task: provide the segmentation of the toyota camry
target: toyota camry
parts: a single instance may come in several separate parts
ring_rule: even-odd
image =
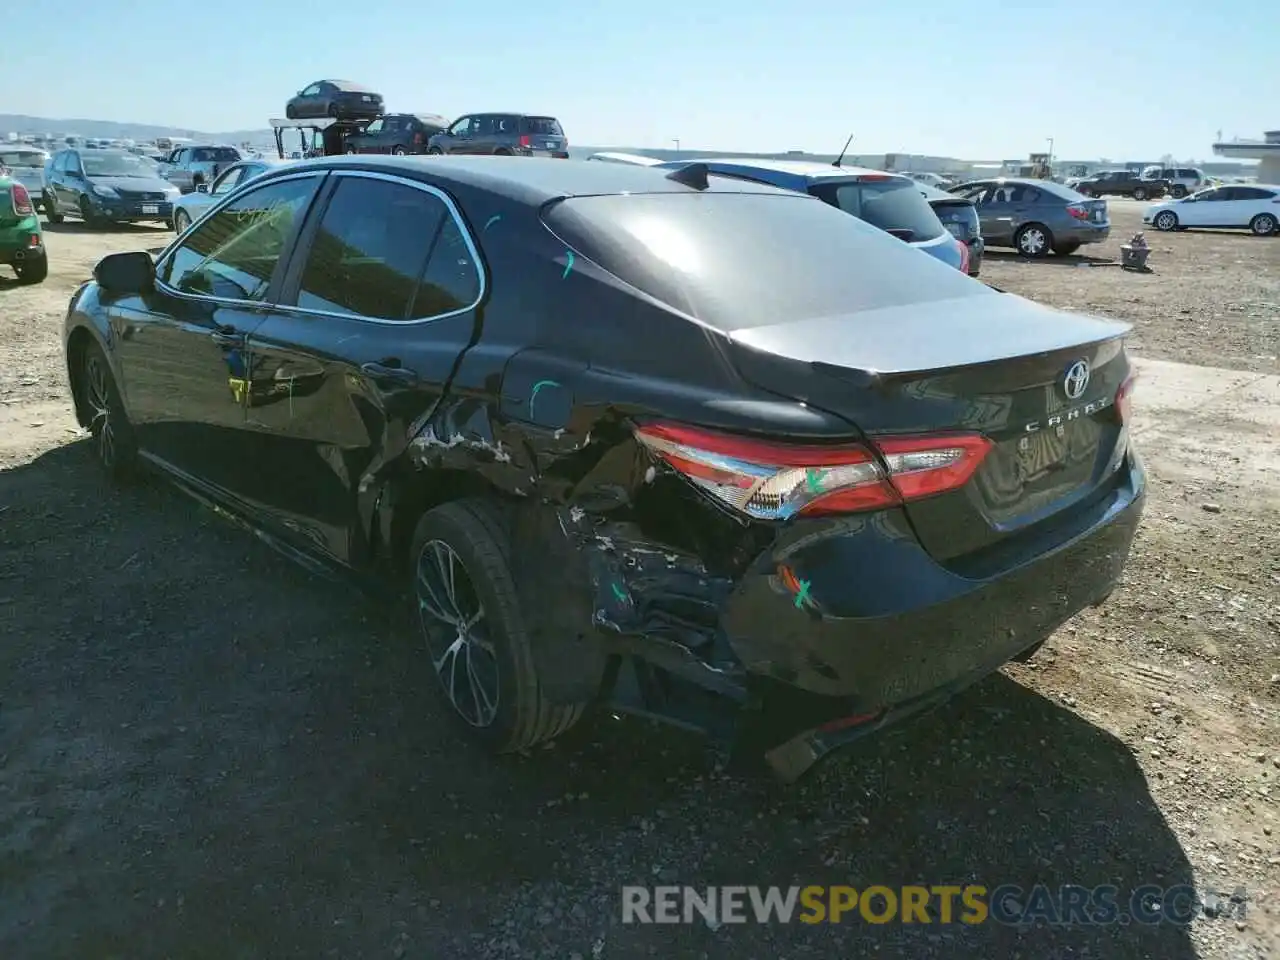
[[[329,157],[271,170],[224,198],[160,254],[111,254],[70,300],[64,346],[76,413],[107,473],[120,480],[149,465],[311,568],[352,575],[406,606],[412,628],[402,637],[431,667],[458,727],[495,752],[520,750],[563,733],[594,706],[657,717],[700,731],[734,756],[761,758],[788,780],[834,749],[935,703],[1034,649],[1067,618],[1110,594],[1124,566],[1144,502],[1145,477],[1128,432],[1132,379],[1122,325],[1001,294],[811,195],[713,175],[697,162],[672,170],[543,159]]]

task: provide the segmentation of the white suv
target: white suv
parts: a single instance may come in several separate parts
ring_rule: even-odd
[[[1210,186],[1207,176],[1199,168],[1149,166],[1142,171],[1142,178],[1147,179],[1163,179],[1169,182],[1169,192],[1175,198],[1181,198]]]

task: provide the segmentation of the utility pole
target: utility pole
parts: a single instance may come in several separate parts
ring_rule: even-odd
[[[674,138],[672,142],[675,144],[675,148],[677,153],[681,152],[681,142],[679,138]]]

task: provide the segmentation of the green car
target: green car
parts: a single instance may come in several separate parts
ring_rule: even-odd
[[[0,264],[11,265],[22,283],[39,283],[47,277],[48,261],[40,223],[27,188],[14,178],[0,172]]]

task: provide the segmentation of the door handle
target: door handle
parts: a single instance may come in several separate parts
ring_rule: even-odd
[[[220,346],[232,347],[241,346],[246,342],[246,334],[237,330],[232,327],[217,327],[210,335],[212,340]]]
[[[397,358],[385,358],[381,361],[365,363],[361,367],[362,371],[374,380],[393,381],[400,383],[415,383],[418,379],[416,372],[402,366]]]

